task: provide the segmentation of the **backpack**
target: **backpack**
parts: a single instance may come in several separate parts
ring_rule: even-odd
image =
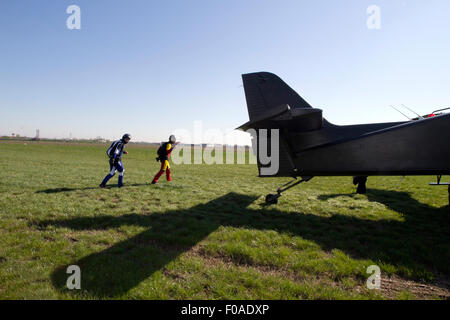
[[[161,142],[160,146],[157,151],[158,156],[157,161],[159,160],[163,160],[167,157],[166,150],[168,142]]]

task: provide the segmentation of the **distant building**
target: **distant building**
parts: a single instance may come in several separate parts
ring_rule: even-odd
[[[39,129],[36,129],[36,136],[30,140],[34,141],[39,141],[40,139],[40,133]]]
[[[95,142],[102,143],[106,143],[107,141],[106,139],[99,136],[95,138],[94,141]]]

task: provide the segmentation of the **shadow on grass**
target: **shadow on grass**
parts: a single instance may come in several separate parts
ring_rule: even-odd
[[[36,191],[36,193],[44,193],[49,194],[65,192],[80,191],[88,190],[101,189],[99,188],[101,187],[97,186],[96,187],[92,187],[74,188],[69,188],[65,187],[48,189],[40,190]],[[150,183],[138,184],[134,183],[136,184],[125,184],[124,187],[142,186],[149,185],[150,185]],[[106,185],[105,188],[106,189],[118,188],[118,186],[113,184],[109,184],[111,185]]]
[[[394,265],[405,275],[419,279],[429,279],[436,273],[449,275],[449,238],[448,225],[450,211],[446,208],[433,208],[418,202],[405,192],[387,191],[370,189],[367,195],[370,201],[381,202],[404,215],[406,221],[380,220],[366,220],[344,215],[335,215],[330,218],[301,212],[286,214],[275,209],[266,208],[255,210],[246,208],[257,199],[244,195],[230,193],[205,204],[201,204],[185,210],[176,210],[143,215],[133,213],[117,217],[111,216],[82,217],[64,220],[51,220],[38,222],[38,228],[45,228],[49,225],[77,230],[105,230],[118,228],[124,225],[135,225],[147,228],[144,232],[120,242],[105,250],[87,256],[71,263],[80,266],[82,273],[82,287],[89,295],[97,297],[117,297],[125,293],[187,251],[221,226],[227,226],[286,232],[318,243],[324,250],[339,249],[354,258],[369,259],[377,263],[386,263]],[[62,266],[53,272],[52,279],[54,286],[60,290],[66,290],[65,285],[68,275],[65,273],[67,266]],[[322,200],[343,195],[320,196]]]

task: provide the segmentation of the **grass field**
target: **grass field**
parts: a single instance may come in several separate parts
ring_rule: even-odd
[[[117,189],[117,176],[110,180],[108,189],[99,189],[98,185],[109,170],[105,153],[106,145],[39,143],[0,143],[2,158],[0,165],[0,299],[317,299],[446,299],[450,297],[449,283],[450,245],[448,195],[446,187],[428,187],[431,177],[369,177],[367,195],[356,195],[350,177],[316,178],[285,193],[276,206],[264,206],[264,196],[289,179],[257,178],[256,165],[172,165],[173,181],[169,184],[163,176],[157,186],[149,183],[159,167],[155,159],[155,149],[129,146],[129,155],[124,155],[125,175],[125,188]],[[77,264],[81,269],[81,290],[67,290],[66,285],[66,267]],[[367,268],[370,264],[381,267],[381,290],[366,289]]]

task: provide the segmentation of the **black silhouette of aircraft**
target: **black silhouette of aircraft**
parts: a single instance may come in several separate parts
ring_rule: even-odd
[[[367,176],[383,175],[390,176],[423,175],[437,175],[437,183],[429,183],[433,185],[449,185],[449,202],[450,200],[450,184],[441,182],[442,175],[450,174],[450,114],[438,110],[429,115],[421,116],[401,122],[378,123],[336,126],[323,118],[322,109],[314,108],[275,74],[263,72],[242,75],[246,99],[250,121],[237,128],[243,130],[254,129],[256,141],[260,147],[261,129],[267,129],[267,150],[269,154],[278,149],[278,170],[274,173],[266,174],[264,169],[274,164],[261,161],[261,155],[257,152],[259,176],[295,177],[295,179],[280,187],[275,194],[268,194],[265,201],[270,204],[276,203],[282,192],[315,176],[354,176],[354,184],[363,184],[359,190],[364,190]],[[277,149],[272,145],[270,137],[272,133],[271,129],[278,129],[279,138]]]

